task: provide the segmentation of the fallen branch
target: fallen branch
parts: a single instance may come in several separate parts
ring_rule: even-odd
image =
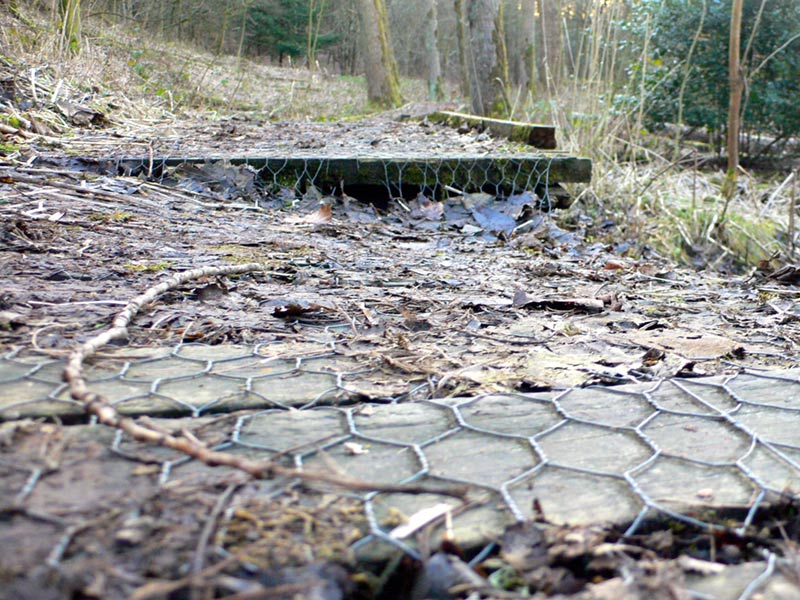
[[[128,326],[144,305],[154,301],[162,294],[196,278],[240,274],[266,270],[264,265],[256,263],[249,264],[199,268],[176,274],[131,300],[115,318],[110,329],[95,336],[70,353],[63,377],[69,388],[71,397],[82,404],[87,413],[96,417],[99,423],[121,430],[137,441],[159,445],[174,450],[201,461],[210,466],[228,466],[244,472],[257,479],[267,479],[277,477],[289,477],[330,484],[353,491],[377,491],[389,493],[438,494],[464,499],[466,495],[466,486],[437,487],[421,485],[397,485],[372,483],[344,477],[339,473],[330,473],[303,471],[278,465],[271,460],[255,461],[231,453],[212,450],[194,436],[185,431],[180,436],[174,435],[120,414],[114,406],[103,396],[89,390],[84,374],[84,364],[87,359],[97,354],[102,347],[115,340],[127,338]]]
[[[41,187],[50,187],[69,191],[77,194],[81,196],[92,196],[98,199],[114,202],[121,202],[130,207],[132,203],[136,203],[153,208],[158,208],[159,204],[142,197],[135,197],[131,194],[123,194],[111,192],[103,189],[98,188],[84,187],[80,185],[42,177],[25,175],[15,171],[7,170],[0,171],[0,176],[11,179],[15,183],[21,183],[29,185],[37,186],[37,192],[41,193]]]

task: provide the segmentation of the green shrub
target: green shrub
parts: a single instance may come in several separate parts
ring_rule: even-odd
[[[728,76],[728,55],[731,0],[645,0],[639,4],[635,20],[641,48],[645,37],[649,35],[648,60],[631,68],[633,77],[640,82],[645,78],[645,113],[649,124],[677,123],[706,128],[712,133],[724,131],[727,121],[729,93]],[[769,0],[761,13],[762,0],[744,0],[742,42],[743,66],[746,83],[743,121],[744,131],[767,133],[782,139],[800,134],[800,5],[797,0]]]

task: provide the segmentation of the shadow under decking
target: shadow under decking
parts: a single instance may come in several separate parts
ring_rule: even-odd
[[[453,193],[485,192],[500,196],[526,191],[535,192],[542,200],[543,208],[557,207],[566,208],[571,202],[560,183],[588,183],[591,179],[591,159],[552,153],[512,153],[499,155],[451,155],[440,157],[368,156],[340,157],[311,156],[307,157],[281,156],[230,156],[186,157],[180,156],[124,157],[113,160],[118,174],[162,178],[169,169],[190,165],[199,166],[218,164],[229,166],[246,166],[254,171],[261,182],[268,188],[288,189],[302,192],[312,185],[327,193],[344,193],[360,199],[365,190],[371,198],[378,191],[389,199],[399,197],[413,197],[419,193],[441,198]]]

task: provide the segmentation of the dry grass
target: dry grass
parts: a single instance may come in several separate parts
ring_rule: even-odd
[[[115,117],[134,119],[160,119],[183,113],[202,114],[207,117],[246,113],[252,117],[279,120],[339,120],[361,116],[370,112],[363,78],[334,76],[319,72],[312,74],[306,69],[278,67],[261,62],[228,55],[218,55],[178,42],[142,35],[130,28],[97,20],[85,20],[81,55],[73,56],[61,50],[58,36],[48,14],[27,11],[20,20],[2,12],[0,18],[3,55],[25,71],[32,69],[55,84],[74,85],[73,99],[93,102],[113,108]],[[402,92],[407,101],[420,101],[426,98],[426,87],[423,81],[403,81]]]
[[[703,269],[740,273],[759,266],[763,269],[774,269],[795,259],[789,236],[789,218],[792,190],[791,183],[780,187],[788,173],[764,177],[741,174],[737,193],[722,219],[726,204],[720,193],[724,172],[705,171],[682,167],[664,169],[657,164],[638,164],[605,162],[598,166],[607,169],[586,192],[592,201],[572,209],[589,211],[597,220],[617,224],[603,240],[609,243],[629,242],[630,252],[644,254],[649,250],[679,263]]]
[[[532,120],[555,123],[559,128],[559,146],[572,153],[593,158],[593,183],[581,191],[583,202],[575,206],[574,212],[584,211],[598,226],[592,233],[607,243],[624,244],[631,252],[653,250],[680,263],[706,269],[740,272],[756,267],[778,267],[795,260],[794,243],[796,236],[790,217],[798,189],[797,173],[789,167],[761,175],[741,170],[736,196],[726,205],[721,189],[725,174],[721,167],[704,166],[704,161],[715,157],[712,147],[700,145],[676,147],[674,139],[645,131],[642,112],[647,100],[644,90],[632,88],[628,81],[619,82],[620,63],[635,61],[641,70],[647,69],[648,55],[619,57],[621,3],[595,3],[575,55],[562,55],[560,63],[572,67],[556,85],[543,85],[542,98],[529,102],[524,113]],[[628,100],[625,104],[614,103],[614,98],[620,94]],[[616,224],[604,232],[599,224]]]

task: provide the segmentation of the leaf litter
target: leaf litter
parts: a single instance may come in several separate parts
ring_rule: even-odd
[[[410,399],[409,390],[425,384],[435,397],[555,390],[578,386],[733,373],[743,368],[781,369],[797,365],[798,322],[794,270],[730,278],[682,269],[640,247],[638,255],[591,242],[582,228],[564,229],[556,215],[543,212],[536,196],[527,192],[501,199],[489,194],[457,194],[438,201],[421,195],[384,206],[309,189],[300,198],[288,189],[268,194],[247,168],[197,164],[152,178],[119,174],[51,154],[0,166],[0,341],[3,351],[59,357],[113,320],[120,306],[170,273],[216,264],[264,263],[270,270],[237,277],[213,277],[179,287],[142,312],[129,329],[129,346],[146,349],[188,342],[268,345],[279,341],[312,348],[336,346],[340,354],[366,366],[381,365],[369,380],[351,382],[351,390],[362,400]],[[395,565],[383,575],[349,576],[330,561],[348,560],[347,544],[368,530],[358,505],[343,497],[300,492],[265,500],[257,485],[229,471],[166,489],[154,485],[163,450],[135,446],[115,456],[83,430],[35,422],[3,424],[3,453],[17,461],[41,462],[43,447],[53,485],[31,498],[5,499],[4,515],[48,513],[47,519],[16,521],[4,536],[48,539],[49,531],[67,524],[69,553],[33,541],[4,569],[13,575],[18,596],[49,597],[42,578],[28,570],[49,551],[53,564],[61,564],[61,589],[94,597],[186,597],[200,586],[218,597],[349,597],[420,598],[475,594],[488,597],[532,593],[587,598],[681,597],[689,572],[714,572],[711,566],[669,554],[694,535],[705,540],[692,560],[716,559],[724,547],[734,563],[773,541],[737,539],[716,542],[701,532],[654,531],[647,539],[623,540],[610,528],[565,528],[529,523],[505,531],[495,555],[484,560],[477,571],[452,541],[434,542],[423,563]],[[342,128],[354,150],[373,139],[395,140],[400,124],[374,122]],[[239,502],[216,539],[203,538],[202,523],[235,491]],[[79,465],[85,477],[105,481],[89,496],[56,484],[68,466]],[[213,443],[215,427],[224,416],[195,420],[183,426]],[[206,566],[204,552],[214,543],[232,553],[219,570]],[[298,125],[283,131],[286,141],[299,134],[325,140],[326,131]],[[134,494],[116,483],[128,477],[140,482]],[[408,589],[396,583],[405,575],[416,582]],[[352,455],[369,453],[369,448],[352,446]],[[193,563],[192,578],[180,570]],[[146,570],[136,562],[150,555]],[[571,213],[588,210],[578,202]]]

